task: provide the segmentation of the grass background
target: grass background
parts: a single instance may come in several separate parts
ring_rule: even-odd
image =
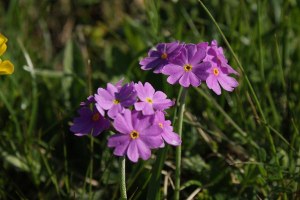
[[[111,0],[53,0],[49,1],[23,0],[0,1],[0,32],[9,38],[8,49],[3,58],[10,59],[15,65],[14,75],[0,77],[0,168],[0,199],[119,199],[118,176],[118,162],[106,145],[109,134],[102,134],[93,140],[88,137],[75,137],[69,130],[69,126],[81,101],[108,82],[115,82],[124,76],[126,81],[148,81],[155,85],[156,89],[166,91],[170,98],[176,98],[179,90],[179,85],[171,86],[166,83],[166,77],[141,70],[138,63],[148,50],[157,43],[177,40],[195,43],[216,39],[224,49],[230,64],[239,71],[239,87],[232,93],[224,92],[218,97],[203,84],[197,89],[189,89],[183,134],[182,199],[284,199],[300,199],[299,181],[300,149],[299,122],[300,118],[300,79],[300,2],[295,0],[212,0],[203,2],[217,22],[244,69],[243,73],[214,23],[197,0],[176,1],[142,0],[123,1]],[[127,162],[127,180],[128,194],[131,199],[144,199],[148,196],[150,173],[158,152],[153,150],[153,159],[135,164]],[[161,198],[172,199],[173,191],[175,149],[170,147],[164,164],[160,186]]]

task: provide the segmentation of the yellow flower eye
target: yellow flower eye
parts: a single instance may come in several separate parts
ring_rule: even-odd
[[[135,130],[133,130],[130,134],[131,139],[134,139],[132,140],[139,138],[139,132],[138,132]]]
[[[152,105],[153,101],[151,98],[147,97],[146,100],[150,105],[151,103]]]
[[[219,75],[219,71],[218,68],[214,68],[213,71],[214,75],[217,76]]]
[[[192,65],[188,64],[184,65],[184,69],[187,73],[188,72],[192,70]]]

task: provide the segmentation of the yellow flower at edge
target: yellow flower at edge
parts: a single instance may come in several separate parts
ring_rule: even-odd
[[[6,60],[2,62],[1,58],[0,60],[0,75],[8,75],[13,73],[14,71],[14,65],[8,60]]]
[[[8,75],[13,73],[14,71],[14,65],[8,60],[6,60],[2,61],[0,57],[0,75]],[[8,39],[0,33],[0,56],[2,56],[5,52],[7,48],[6,41],[7,43]]]
[[[5,52],[7,48],[6,42],[8,41],[7,38],[0,33],[0,56],[3,55],[4,51]]]

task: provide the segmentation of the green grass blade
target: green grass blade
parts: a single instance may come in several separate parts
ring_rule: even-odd
[[[27,66],[31,76],[32,80],[31,82],[32,86],[32,105],[29,124],[27,131],[27,135],[33,135],[33,132],[35,127],[38,109],[38,91],[37,87],[35,71],[33,63],[30,57],[21,40],[18,40],[19,44],[24,56],[27,63]]]

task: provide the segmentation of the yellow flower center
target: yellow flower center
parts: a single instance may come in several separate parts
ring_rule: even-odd
[[[152,105],[153,101],[151,98],[147,97],[146,100],[150,105],[151,103]]]
[[[162,128],[163,128],[163,124],[162,123],[158,123],[159,127]]]
[[[184,69],[187,73],[188,72],[192,70],[192,65],[188,64],[184,65]]]
[[[219,74],[219,72],[218,68],[214,68],[213,70],[213,74],[216,76],[220,75]]]
[[[165,53],[164,53],[161,55],[161,59],[167,59],[168,55]]]
[[[116,99],[114,100],[113,101],[114,104],[119,104],[120,102],[120,101]]]
[[[94,121],[98,121],[100,118],[100,114],[99,113],[95,113],[94,115],[93,113],[92,120]]]
[[[139,132],[138,132],[135,130],[133,130],[130,134],[131,139],[134,139],[132,140],[139,138]]]

